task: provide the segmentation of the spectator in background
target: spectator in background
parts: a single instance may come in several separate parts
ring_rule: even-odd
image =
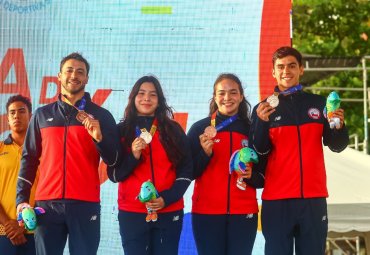
[[[20,163],[22,149],[28,125],[31,117],[32,107],[30,100],[22,95],[16,95],[9,98],[6,104],[6,109],[9,127],[11,132],[5,140],[0,142],[0,250],[1,254],[12,255],[35,255],[35,246],[33,233],[26,231],[24,227],[20,227],[16,219],[16,187]],[[33,201],[35,185],[31,192],[30,201],[31,207],[35,203]]]

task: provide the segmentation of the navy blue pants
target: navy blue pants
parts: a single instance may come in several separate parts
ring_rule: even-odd
[[[326,198],[312,198],[310,199],[291,199],[262,201],[262,231],[266,241],[265,246],[265,255],[292,255],[294,246],[296,255],[324,255],[328,228],[327,209]]]
[[[25,236],[27,240],[25,244],[17,246],[14,246],[9,239],[5,236],[0,236],[0,254],[9,255],[35,255],[36,253],[35,248],[34,235],[32,234],[26,234]]]
[[[120,228],[120,232],[124,254],[129,255],[177,255],[183,220],[183,210],[167,213],[158,213],[158,220],[155,222],[146,222],[145,218],[147,214],[141,213],[134,213],[119,210],[118,217]]]
[[[225,215],[216,215],[192,214],[192,225],[194,237],[197,249],[199,255],[238,255],[243,254],[247,255],[252,253],[254,242],[256,237],[258,218],[258,214],[247,214]]]
[[[80,201],[60,201],[55,200],[51,201],[39,201],[35,204],[45,209],[45,214],[38,215],[38,226],[35,231],[35,238],[36,250],[38,255],[63,255],[64,250],[67,238],[68,236],[69,251],[71,255],[93,255],[97,253],[100,239],[100,204],[96,203]]]

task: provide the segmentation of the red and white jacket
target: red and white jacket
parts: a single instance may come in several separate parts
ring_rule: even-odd
[[[279,95],[279,104],[276,108],[276,111],[270,115],[270,120],[266,122],[259,119],[256,113],[257,105],[254,109],[252,115],[252,124],[250,134],[251,139],[250,146],[255,149],[258,154],[268,156],[265,172],[265,184],[261,199],[268,200],[272,200],[294,198],[308,198],[327,197],[328,193],[326,183],[326,175],[323,152],[323,144],[329,147],[333,152],[339,152],[345,149],[348,144],[349,139],[347,130],[344,126],[341,130],[330,129],[328,122],[324,113],[324,108],[327,100],[321,96],[299,91],[289,95]]]
[[[188,133],[188,137],[190,138],[193,156],[195,176],[195,182],[192,207],[192,213],[205,214],[250,214],[258,212],[255,186],[260,187],[263,183],[263,177],[257,171],[253,170],[251,180],[247,181],[247,190],[240,190],[236,185],[238,175],[234,172],[229,174],[229,163],[231,155],[237,150],[248,146],[248,137],[249,125],[242,120],[237,119],[229,125],[219,131],[214,139],[219,141],[213,145],[213,152],[210,157],[206,155],[200,144],[199,135],[203,133],[205,128],[210,125],[210,116],[193,124]],[[218,113],[216,117],[216,125],[228,118],[228,116],[223,116]]]
[[[98,170],[100,155],[107,165],[113,165],[117,162],[119,151],[119,140],[114,118],[107,110],[91,102],[89,94],[85,93],[86,104],[85,111],[99,121],[103,137],[102,141],[98,143],[94,141],[85,128],[76,118],[77,110],[60,99],[53,103],[41,107],[36,110],[31,119],[27,132],[24,144],[17,186],[17,203],[28,202],[31,188],[35,178],[37,169],[39,168],[39,178],[35,196],[36,201],[42,200],[69,199],[93,202],[100,202],[100,184]]]

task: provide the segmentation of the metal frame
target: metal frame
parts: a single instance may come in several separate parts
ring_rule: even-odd
[[[331,251],[330,247],[331,245],[333,246],[341,252],[341,254],[346,255],[348,254],[337,244],[337,241],[345,241],[348,246],[350,247],[351,251],[352,252],[356,252],[353,254],[358,255],[360,255],[360,237],[358,236],[354,237],[349,237],[327,238],[326,249],[327,253]],[[355,247],[351,242],[349,241],[354,241],[355,243]]]

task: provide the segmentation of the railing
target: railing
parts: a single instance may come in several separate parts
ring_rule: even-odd
[[[361,237],[358,236],[354,237],[343,237],[331,238],[327,238],[326,247],[326,254],[329,255],[333,254],[332,251],[335,250],[339,251],[341,255],[346,255],[351,254],[356,255],[360,255],[360,238]],[[337,254],[339,253],[334,253]]]

